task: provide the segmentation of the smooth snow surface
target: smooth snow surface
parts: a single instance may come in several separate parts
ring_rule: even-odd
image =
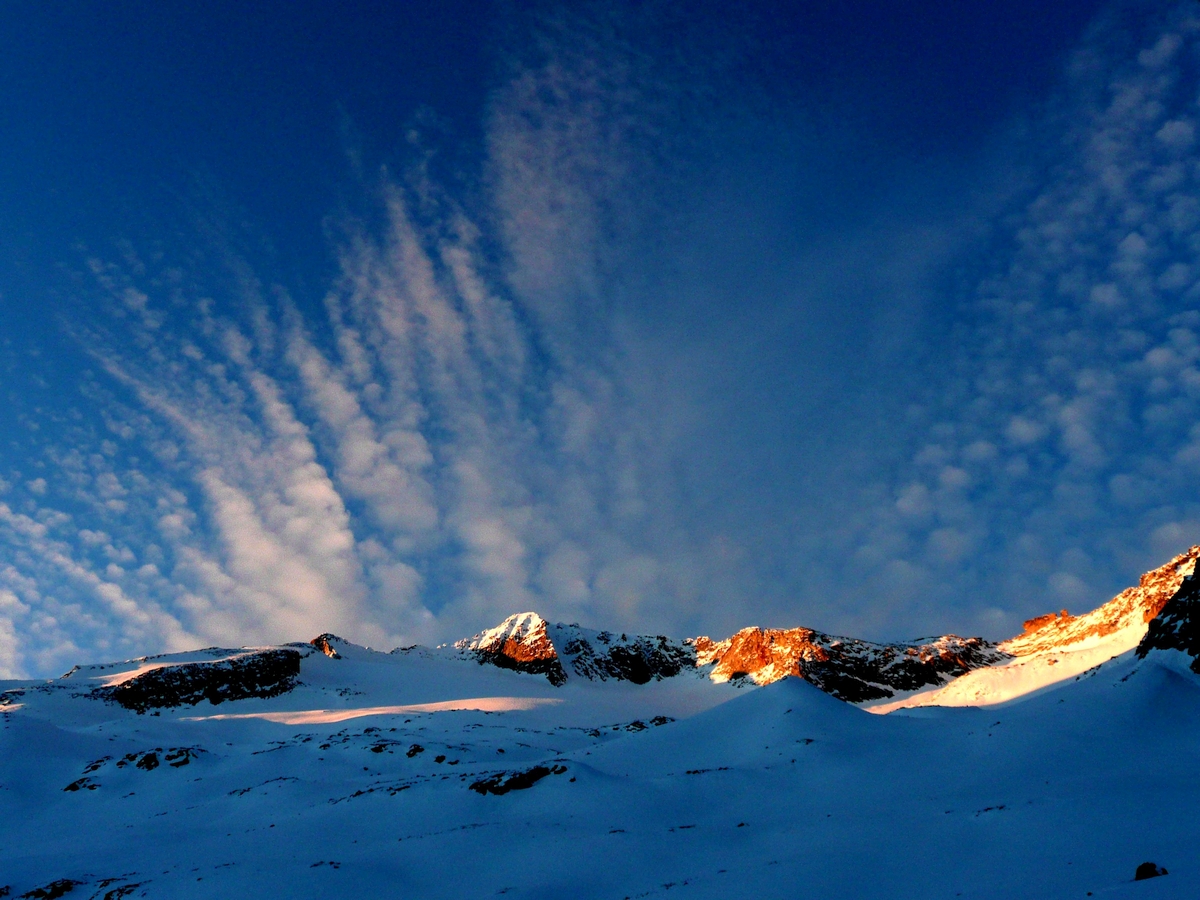
[[[438,702],[374,707],[281,711],[262,711],[246,713],[216,714],[205,716],[181,717],[180,721],[203,721],[249,719],[257,719],[291,725],[314,724],[330,724],[370,716],[459,711],[507,712],[528,710],[563,702],[555,698],[509,697],[483,697]]]
[[[1200,683],[1175,652],[1157,651],[1141,662],[1128,653],[1050,691],[998,709],[920,707],[874,716],[792,678],[765,687],[740,689],[694,677],[639,684],[574,680],[556,689],[544,679],[419,650],[388,655],[339,643],[340,660],[312,650],[301,662],[301,685],[283,696],[135,713],[87,696],[98,683],[142,663],[82,669],[52,683],[15,685],[0,713],[0,883],[14,898],[62,879],[78,882],[68,898],[357,897],[470,898],[780,898],[808,895],[856,898],[1155,898],[1200,896],[1200,794],[1194,777],[1200,757]],[[1146,860],[1168,868],[1169,876],[1134,884],[1134,870]],[[502,712],[457,708],[482,698],[526,707]],[[369,711],[370,719],[332,718]]]
[[[1063,647],[1019,657],[1005,663],[973,670],[940,687],[867,707],[873,712],[884,713],[907,707],[928,706],[989,706],[1007,702],[1037,693],[1074,678],[1091,669],[1135,648],[1146,632],[1145,623],[1138,623],[1103,637],[1094,637]]]

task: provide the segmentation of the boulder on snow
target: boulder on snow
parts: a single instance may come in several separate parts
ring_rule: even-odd
[[[527,790],[546,776],[564,774],[567,770],[567,766],[555,764],[551,766],[537,765],[528,770],[510,773],[503,772],[470,784],[470,789],[482,795],[492,794],[502,795],[514,790]]]
[[[1143,880],[1168,874],[1165,868],[1158,867],[1155,863],[1147,861],[1139,865],[1136,870],[1134,881]]]

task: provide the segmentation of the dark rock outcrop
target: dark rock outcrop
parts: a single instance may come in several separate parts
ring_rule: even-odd
[[[691,643],[676,641],[664,636],[618,635],[605,631],[597,632],[589,638],[577,625],[559,625],[554,628],[562,643],[563,656],[568,658],[571,669],[579,676],[593,680],[623,680],[638,684],[677,676],[686,669],[694,669],[696,665],[696,653]]]
[[[552,766],[537,765],[528,770],[511,773],[503,772],[475,782],[470,785],[470,789],[482,795],[502,795],[514,790],[522,790],[530,788],[539,781],[547,776],[562,774],[568,770],[566,766],[556,764]]]
[[[293,689],[299,676],[301,652],[290,649],[271,649],[250,652],[211,662],[202,661],[157,667],[113,686],[94,689],[91,696],[142,713],[154,709],[195,705],[206,699],[216,705],[228,700],[275,697]]]
[[[1150,623],[1146,634],[1135,651],[1139,658],[1145,658],[1151,650],[1179,650],[1191,657],[1190,669],[1200,675],[1200,578],[1194,574],[1184,579],[1178,590]]]
[[[1139,865],[1135,872],[1135,881],[1145,880],[1156,877],[1162,876],[1168,874],[1167,870],[1156,865],[1155,863],[1147,861]]]
[[[69,879],[59,879],[40,888],[36,888],[21,895],[21,898],[30,898],[30,900],[56,900],[73,891],[75,887],[84,883]]]

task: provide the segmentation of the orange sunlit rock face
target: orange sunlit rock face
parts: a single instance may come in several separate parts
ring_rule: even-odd
[[[727,639],[718,643],[705,639],[709,651],[701,656],[697,638],[698,661],[700,665],[715,663],[712,673],[714,680],[727,680],[734,677],[751,676],[757,683],[766,684],[784,677],[801,675],[800,661],[809,660],[823,662],[829,659],[828,651],[812,640],[816,632],[806,628],[782,629],[763,629],[753,627],[743,629]]]
[[[1009,658],[984,639],[948,635],[922,643],[881,644],[830,635],[801,627],[790,629],[747,628],[720,642],[704,637],[694,639],[697,666],[713,666],[709,677],[718,682],[745,678],[763,686],[789,676],[801,677],[835,696],[855,703],[892,697],[898,691],[908,691],[942,683],[981,666],[990,665]]]
[[[552,684],[562,685],[566,679],[557,651],[547,632],[547,623],[535,613],[524,613],[509,617],[500,625],[468,640],[459,642],[454,646],[473,653],[480,662],[531,674],[545,675]]]
[[[557,658],[557,652],[547,633],[547,623],[534,613],[525,613],[509,617],[499,626],[482,633],[466,643],[466,648],[477,652],[501,654],[516,662],[530,662]]]
[[[324,633],[311,640],[310,644],[332,659],[340,659],[341,657],[334,645],[343,639],[329,633]]]

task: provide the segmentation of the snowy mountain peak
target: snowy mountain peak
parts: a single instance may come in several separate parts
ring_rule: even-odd
[[[1150,622],[1146,635],[1136,649],[1137,657],[1144,658],[1153,650],[1173,650],[1185,652],[1191,659],[1189,668],[1200,675],[1200,579],[1193,573],[1184,579],[1179,589],[1167,603],[1157,617]]]
[[[559,660],[557,651],[547,632],[548,624],[535,612],[526,612],[509,616],[500,625],[482,632],[469,639],[456,642],[455,647],[471,654],[480,662],[531,674],[545,675],[552,685],[564,684],[567,677]]]
[[[508,617],[499,625],[453,645],[481,662],[532,674],[545,675],[552,685],[560,686],[566,682],[568,668],[575,676],[593,681],[619,680],[640,684],[675,676],[686,670],[696,670],[696,654],[691,642],[674,640],[664,636],[631,635],[587,629],[575,623],[550,625],[536,613],[528,612]]]
[[[548,623],[536,612],[525,612],[509,616],[503,622],[468,639],[457,641],[454,646],[465,650],[490,652],[499,651],[511,645],[511,654],[538,659],[557,658],[557,653],[547,634]]]
[[[1071,616],[1064,610],[1057,614],[1052,613],[1026,621],[1023,634],[1001,643],[998,649],[1013,656],[1023,657],[1041,653],[1065,650],[1096,643],[1119,632],[1130,630],[1136,633],[1135,641],[1140,637],[1147,624],[1159,614],[1179,589],[1185,577],[1193,573],[1200,550],[1197,544],[1165,564],[1142,575],[1138,585],[1126,589],[1105,604],[1083,615]]]

